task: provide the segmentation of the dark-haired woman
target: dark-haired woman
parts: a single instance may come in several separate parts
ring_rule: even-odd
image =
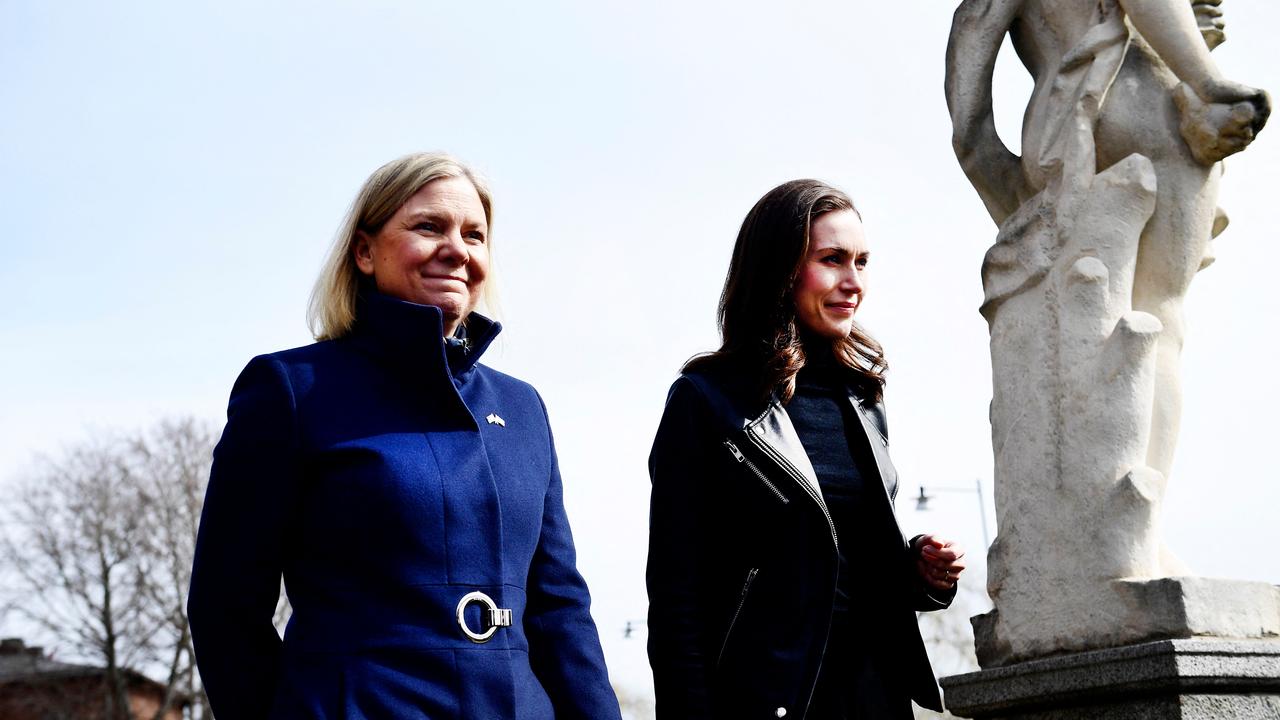
[[[853,322],[864,295],[869,254],[859,214],[846,194],[815,180],[798,180],[771,190],[751,209],[740,230],[719,307],[722,348],[689,361],[671,390],[649,461],[653,487],[648,570],[650,653],[660,718],[911,719],[911,702],[941,710],[938,691],[916,623],[915,611],[944,609],[953,599],[964,553],[950,543],[927,535],[905,540],[891,507],[899,484],[888,454],[888,435],[881,398],[886,366],[881,347]]]

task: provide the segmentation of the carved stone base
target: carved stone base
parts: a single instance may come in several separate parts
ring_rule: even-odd
[[[948,711],[960,717],[996,720],[1145,720],[1175,718],[1228,720],[1236,718],[1280,719],[1280,640],[1231,640],[1192,638],[1154,642],[1038,660],[941,679]]]
[[[1261,582],[1194,577],[1173,577],[1142,581],[1116,580],[1073,605],[1059,603],[1069,608],[1079,606],[1078,617],[1057,606],[1052,616],[1034,625],[1042,631],[1024,630],[1016,643],[1002,636],[1003,623],[998,610],[972,618],[977,657],[982,668],[993,668],[1031,659],[1097,648],[1126,646],[1156,640],[1197,637],[1253,639],[1280,638],[1280,587]],[[1036,646],[1025,641],[1033,635],[1041,640]],[[1049,633],[1050,626],[1058,627],[1061,633]]]

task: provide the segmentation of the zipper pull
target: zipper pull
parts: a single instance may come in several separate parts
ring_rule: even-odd
[[[740,463],[745,461],[745,457],[736,446],[735,444],[728,440],[723,441],[723,443],[730,451],[733,455],[736,461],[740,462]]]

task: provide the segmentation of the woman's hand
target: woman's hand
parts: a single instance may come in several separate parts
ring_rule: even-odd
[[[931,587],[940,590],[949,590],[954,587],[965,567],[963,562],[964,552],[961,548],[950,541],[926,534],[918,537],[915,541],[913,549],[916,553],[916,568],[923,581]]]

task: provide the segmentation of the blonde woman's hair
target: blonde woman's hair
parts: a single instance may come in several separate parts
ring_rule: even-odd
[[[435,180],[445,178],[466,178],[474,186],[482,203],[487,223],[492,234],[492,198],[488,185],[479,174],[455,158],[444,152],[410,154],[383,165],[366,180],[342,224],[311,293],[307,315],[309,328],[317,340],[337,339],[350,332],[356,321],[356,309],[361,273],[355,262],[354,249],[360,232],[375,236],[387,221],[422,187]],[[481,294],[492,305],[491,280],[487,280]]]

